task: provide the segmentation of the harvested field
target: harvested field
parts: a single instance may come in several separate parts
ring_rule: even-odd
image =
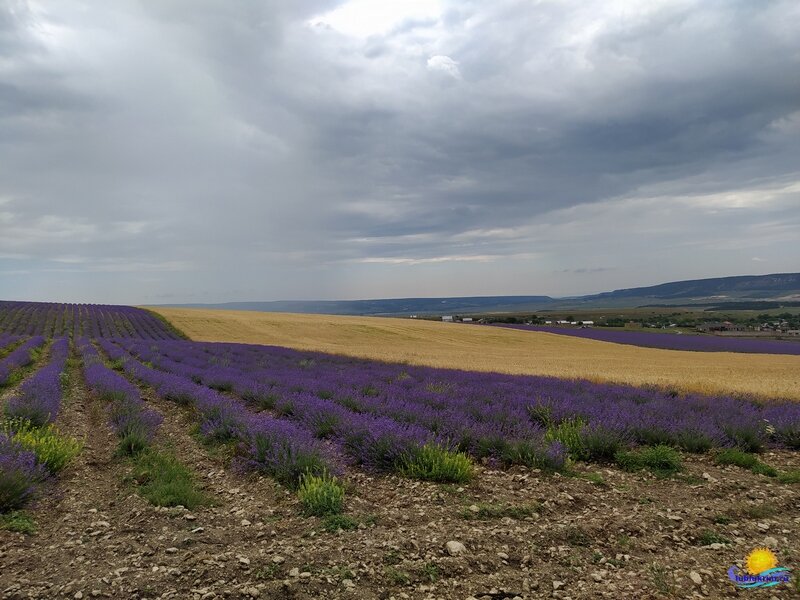
[[[800,400],[800,356],[749,354],[720,352],[704,353],[643,348],[540,332],[469,326],[405,319],[312,315],[195,309],[157,308],[158,312],[194,340],[268,344],[420,365],[517,374],[546,375],[641,385],[649,384],[707,393],[750,394],[766,398],[784,398]]]

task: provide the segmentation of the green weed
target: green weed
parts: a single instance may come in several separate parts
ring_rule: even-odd
[[[780,483],[793,484],[800,483],[800,470],[794,470],[781,473],[778,476],[778,480]]]
[[[183,506],[188,509],[210,503],[210,499],[201,491],[197,488],[192,473],[172,454],[152,449],[140,453],[133,458],[133,467],[132,478],[136,483],[140,494],[155,506]]]
[[[482,503],[475,505],[478,509],[465,509],[461,511],[460,516],[465,519],[472,520],[489,520],[507,517],[514,519],[523,519],[536,514],[539,507],[537,504],[516,505],[501,504]]]
[[[616,453],[615,460],[620,467],[628,471],[634,471],[646,468],[658,476],[665,477],[673,475],[682,469],[682,460],[679,452],[667,445],[656,445],[658,446],[647,447],[634,451],[621,451]]]
[[[0,424],[0,430],[8,435],[13,436],[14,440],[22,446],[36,455],[37,461],[45,465],[51,473],[56,473],[64,469],[80,452],[83,446],[82,442],[74,438],[62,434],[51,424],[41,427],[34,427],[30,422],[16,419]]]
[[[731,543],[729,539],[711,530],[706,529],[701,531],[697,538],[697,544],[701,546],[707,546],[716,543],[727,544]]]
[[[398,471],[403,475],[410,478],[430,481],[452,483],[463,483],[469,481],[473,476],[473,465],[465,453],[453,452],[434,444],[426,444],[404,461]]]
[[[748,469],[754,473],[764,475],[771,477],[775,477],[779,474],[776,469],[762,462],[754,455],[735,448],[728,448],[720,451],[715,457],[715,462],[720,465],[732,465]]]
[[[13,511],[5,514],[0,514],[0,529],[4,529],[9,531],[31,535],[35,534],[37,530],[35,522],[32,516],[23,511]]]
[[[345,492],[338,480],[326,473],[318,476],[306,472],[301,478],[297,493],[303,508],[303,513],[307,516],[318,516],[335,515],[341,513],[343,509]]]
[[[359,522],[354,518],[348,515],[340,514],[333,514],[325,517],[322,524],[323,531],[324,530],[331,533],[339,532],[340,530],[345,531],[353,530],[358,528]]]

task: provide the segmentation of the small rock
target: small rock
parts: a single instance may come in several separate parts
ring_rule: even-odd
[[[503,560],[507,560],[509,559],[509,555],[507,553],[503,552],[499,552],[498,551],[497,556]]]
[[[175,547],[170,547],[165,550],[165,552],[168,554],[176,554],[178,551],[179,550]]]
[[[476,504],[473,504],[468,507],[468,510],[473,513],[477,513],[481,510],[480,509]]]
[[[768,531],[770,527],[771,526],[767,523],[765,522],[763,523],[757,523],[757,527],[761,530],[764,531]]]
[[[768,536],[764,538],[764,545],[770,548],[777,548],[778,544],[779,544],[778,540],[774,537],[770,536]]]
[[[190,513],[186,513],[184,516],[184,519],[190,521],[194,521],[198,518],[196,516]]]
[[[272,558],[272,562],[276,564],[281,564],[285,562],[285,558],[283,556],[277,555]]]
[[[689,574],[690,579],[692,580],[694,584],[699,586],[702,585],[702,579],[701,575],[697,572],[692,570]]]
[[[250,565],[250,559],[245,557],[239,557],[239,563],[243,565]]]
[[[554,580],[553,582],[552,580],[553,591],[558,590],[564,587],[565,586],[565,582]]]
[[[342,580],[342,585],[346,588],[354,588],[356,587],[354,582],[350,579],[346,579]]]
[[[292,577],[299,577],[300,573],[299,568],[295,567],[296,568],[292,568],[289,572],[289,576]]]
[[[300,578],[304,579],[308,579],[312,576],[311,572],[304,571],[306,572],[300,572]]]
[[[83,593],[80,591],[79,591],[74,594],[73,598],[75,598],[75,600],[81,600],[83,597]]]
[[[251,523],[250,521],[246,519],[242,519],[240,524],[242,525],[240,526],[246,527],[251,525]]]
[[[703,474],[702,472],[702,478],[711,483],[714,483],[718,481],[718,480],[705,471]]]
[[[448,541],[446,544],[446,549],[447,553],[451,556],[456,556],[464,554],[467,550],[465,546],[461,542],[455,541]]]

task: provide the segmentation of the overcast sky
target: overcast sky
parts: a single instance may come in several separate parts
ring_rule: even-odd
[[[313,1],[197,0],[0,2],[0,298],[131,303],[515,294],[571,295],[692,278],[800,271],[800,4],[795,0],[546,1],[390,0]]]

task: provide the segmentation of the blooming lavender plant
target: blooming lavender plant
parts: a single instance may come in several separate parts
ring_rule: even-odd
[[[64,369],[69,348],[67,339],[62,338],[53,342],[50,349],[50,362],[20,386],[18,394],[11,398],[6,405],[5,413],[8,418],[27,420],[34,426],[42,426],[53,421],[58,413],[62,399],[62,385],[60,376]]]
[[[222,388],[240,397],[254,410],[263,410],[295,422],[313,435],[327,439],[353,462],[378,470],[394,470],[423,446],[433,443],[480,458],[495,458],[504,463],[563,469],[567,455],[584,460],[612,460],[618,451],[637,445],[652,446],[666,445],[694,452],[734,446],[755,450],[771,445],[795,446],[800,415],[790,403],[772,403],[765,406],[740,398],[674,393],[660,389],[555,378],[478,373],[400,365],[265,346],[167,341],[149,342],[132,339],[111,340],[164,376],[182,379],[185,385]],[[215,395],[205,412],[208,432],[220,429],[219,423],[246,421],[230,396]],[[160,376],[149,373],[151,381]]]
[[[0,513],[20,508],[34,496],[40,483],[46,479],[47,473],[43,465],[38,463],[34,454],[25,450],[5,433],[0,432]]]
[[[10,382],[13,375],[19,368],[24,367],[32,363],[36,353],[45,344],[45,339],[41,336],[35,336],[26,341],[7,355],[4,359],[0,360],[0,386],[6,385]]]

